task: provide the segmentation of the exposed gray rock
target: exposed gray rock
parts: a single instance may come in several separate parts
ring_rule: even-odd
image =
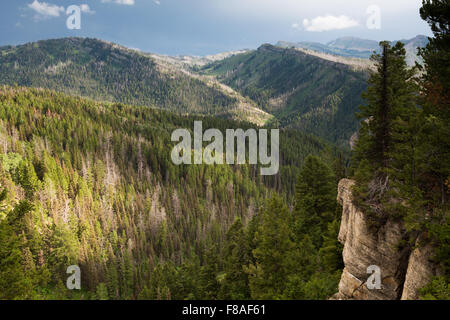
[[[345,267],[340,280],[339,291],[332,299],[363,299],[376,300],[381,299],[388,300],[401,299],[417,299],[417,289],[427,284],[432,275],[436,274],[435,266],[429,259],[432,251],[430,247],[417,248],[413,252],[406,246],[400,247],[405,241],[407,233],[402,222],[390,219],[376,231],[369,229],[369,222],[366,215],[353,204],[351,191],[354,181],[347,179],[342,179],[338,187],[338,200],[343,207],[342,217],[339,235],[339,241],[344,245],[343,256]],[[381,289],[368,289],[367,280],[371,274],[367,272],[367,268],[372,265],[379,266],[381,274]]]
[[[432,261],[433,253],[433,249],[430,244],[422,245],[420,239],[418,239],[415,248],[410,256],[405,280],[403,292],[401,298],[403,300],[414,300],[418,298],[418,290],[428,284],[433,276],[440,275],[441,271]]]

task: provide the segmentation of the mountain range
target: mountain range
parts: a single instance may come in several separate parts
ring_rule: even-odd
[[[325,45],[303,42],[295,44],[280,42],[276,45],[265,44],[255,50],[244,50],[203,57],[178,56],[173,57],[141,52],[102,40],[85,38],[66,38],[40,41],[17,46],[0,46],[0,84],[47,88],[76,96],[88,97],[100,101],[118,102],[159,108],[180,114],[207,115],[250,122],[261,126],[274,124],[283,128],[292,128],[316,135],[338,145],[348,147],[349,140],[358,128],[358,122],[354,115],[362,103],[361,93],[366,87],[366,80],[371,67],[370,61],[363,59],[377,49],[378,42],[347,37],[338,39]],[[404,42],[410,55],[415,46],[425,45],[427,39],[423,35]]]
[[[355,37],[342,37],[324,44],[316,42],[292,42],[280,41],[275,45],[284,48],[296,48],[307,49],[319,52],[346,57],[369,59],[373,52],[379,52],[379,42],[372,40],[363,39]],[[423,35],[419,35],[411,39],[392,41],[391,44],[394,44],[399,41],[405,44],[407,63],[410,65],[414,65],[416,61],[421,62],[420,58],[417,55],[417,48],[426,46],[429,38]]]

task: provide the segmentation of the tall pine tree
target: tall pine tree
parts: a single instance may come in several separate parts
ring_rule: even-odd
[[[402,43],[398,41],[393,47],[387,42],[381,42],[382,54],[373,54],[372,59],[375,63],[376,71],[372,72],[368,82],[369,86],[367,92],[362,93],[368,104],[360,107],[358,117],[362,120],[353,160],[358,167],[355,176],[356,184],[353,194],[356,204],[374,219],[376,225],[384,220],[393,196],[391,182],[395,183],[401,180],[408,180],[412,185],[411,174],[415,170],[414,161],[417,154],[414,136],[417,132],[417,122],[412,121],[417,117],[417,84],[415,80],[416,69],[407,67],[405,56],[406,52]],[[409,166],[407,177],[402,169],[407,162]]]
[[[336,182],[334,173],[325,163],[315,156],[309,155],[305,161],[298,178],[296,186],[295,206],[293,217],[293,222],[295,237],[296,241],[300,242],[305,235],[309,235],[317,249],[322,245],[322,236],[327,229],[327,225],[335,218],[336,208]]]

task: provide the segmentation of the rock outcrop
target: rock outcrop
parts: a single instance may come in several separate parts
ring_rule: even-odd
[[[409,261],[401,298],[403,300],[413,300],[418,298],[418,290],[428,284],[433,276],[440,275],[442,272],[435,263],[432,262],[433,253],[433,249],[430,244],[425,245],[421,245],[421,239],[419,238],[416,244],[416,248],[412,252],[409,258]]]
[[[430,260],[433,249],[429,246],[418,246],[413,250],[405,244],[407,239],[407,233],[401,221],[389,219],[376,231],[370,229],[367,216],[352,203],[352,188],[354,181],[347,179],[342,179],[338,187],[338,200],[343,207],[341,225],[339,235],[339,241],[344,245],[343,256],[345,267],[342,274],[339,286],[339,292],[332,298],[337,299],[363,299],[374,300],[417,299],[417,290],[427,284],[432,276],[437,274],[437,268]],[[367,282],[372,273],[367,269],[372,266],[378,267],[380,271],[381,287],[374,289],[369,289]]]

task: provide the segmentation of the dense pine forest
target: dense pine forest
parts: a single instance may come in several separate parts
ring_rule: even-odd
[[[218,293],[207,286],[236,285],[216,279],[220,274],[226,280],[225,266],[239,268],[231,260],[250,256],[250,249],[254,240],[242,228],[252,222],[268,198],[277,193],[291,203],[295,193],[296,177],[305,161],[327,172],[328,191],[335,191],[336,179],[329,167],[310,154],[333,161],[334,150],[324,142],[294,131],[282,131],[281,148],[282,167],[278,176],[261,178],[256,166],[174,166],[170,159],[170,134],[176,128],[192,128],[194,119],[148,108],[95,102],[44,90],[15,87],[1,87],[1,155],[2,212],[1,234],[1,287],[2,298],[65,298],[64,280],[67,266],[79,263],[83,276],[83,297],[120,298],[206,298]],[[249,124],[211,118],[202,118],[205,127],[224,128],[249,128]],[[238,247],[243,253],[233,251],[234,231],[246,245]],[[334,196],[329,196],[330,215],[336,214]],[[236,218],[243,223],[240,230]],[[247,279],[248,275],[242,271],[243,277]]]
[[[433,34],[427,47],[419,50],[423,65],[408,67],[403,43],[380,42],[380,52],[371,56],[376,69],[366,73],[353,71],[334,63],[307,64],[317,59],[295,52],[265,45],[255,52],[234,56],[207,66],[197,72],[212,74],[277,116],[277,120],[266,124],[266,129],[280,126],[280,170],[276,176],[260,176],[259,165],[174,165],[170,157],[172,132],[180,127],[193,131],[194,120],[202,120],[204,129],[257,128],[255,124],[214,116],[228,109],[230,96],[191,77],[174,78],[152,70],[147,57],[131,52],[135,64],[129,66],[118,48],[113,63],[100,63],[111,59],[111,47],[108,43],[105,55],[94,58],[86,52],[75,54],[80,60],[71,62],[85,67],[82,71],[97,81],[100,74],[114,77],[95,84],[84,84],[85,78],[77,77],[79,70],[60,65],[60,70],[49,68],[57,63],[45,48],[66,44],[54,55],[74,57],[72,43],[84,42],[85,47],[99,44],[97,40],[67,39],[0,49],[1,82],[19,84],[0,86],[0,299],[91,299],[108,300],[131,299],[155,300],[228,299],[330,299],[337,291],[343,268],[342,245],[338,240],[342,210],[336,200],[338,183],[343,178],[354,179],[353,202],[370,220],[374,233],[390,219],[402,221],[407,229],[407,237],[398,247],[413,249],[419,240],[434,247],[433,262],[443,271],[419,292],[422,299],[450,299],[450,112],[450,5],[447,0],[435,1],[425,0],[419,14],[431,27]],[[81,290],[66,290],[67,266],[78,265],[81,269]],[[286,97],[286,104],[278,111],[271,100],[295,87],[299,89]],[[130,68],[146,78],[128,81],[122,71]],[[359,128],[354,149],[350,152],[343,144]],[[30,69],[34,63],[47,70],[45,77]],[[295,76],[287,76],[283,67],[296,65]],[[142,96],[133,95],[149,85],[161,91],[142,91]],[[309,75],[315,74],[314,81],[298,87]],[[271,81],[264,77],[271,72],[281,75]],[[359,112],[354,119],[351,111],[359,104]],[[321,112],[332,117],[314,117]],[[314,100],[318,91],[324,99]],[[98,56],[103,47],[92,50]],[[249,69],[241,59],[248,59]]]

